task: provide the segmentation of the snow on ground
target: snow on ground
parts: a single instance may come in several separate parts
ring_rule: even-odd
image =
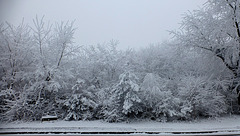
[[[235,116],[227,117],[215,118],[203,119],[195,121],[189,122],[169,122],[165,123],[150,121],[136,121],[128,123],[108,123],[100,120],[94,121],[66,121],[58,120],[60,121],[38,122],[15,122],[3,124],[0,125],[0,132],[15,131],[21,132],[28,131],[39,131],[37,132],[46,131],[50,131],[55,132],[53,131],[76,132],[188,132],[211,131],[231,131],[240,132],[240,116],[233,115]]]

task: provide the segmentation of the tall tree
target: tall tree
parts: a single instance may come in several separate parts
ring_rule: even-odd
[[[21,24],[16,27],[12,25],[9,23],[1,24],[0,27],[0,57],[1,57],[0,62],[1,70],[0,72],[2,76],[0,78],[3,83],[2,87],[6,86],[6,88],[16,89],[19,84],[20,83],[16,84],[15,83],[20,81],[20,79],[23,75],[25,72],[30,70],[31,65],[33,62],[32,45],[31,47],[32,42],[29,27],[22,22]]]
[[[183,45],[200,48],[200,49],[208,51],[215,55],[215,57],[221,60],[225,65],[232,73],[233,75],[231,88],[237,92],[238,96],[238,103],[240,106],[240,45],[240,0],[209,0],[205,5],[204,9],[197,10],[191,13],[186,14],[183,19],[182,26],[182,32],[174,32],[175,35],[180,42],[181,45]]]

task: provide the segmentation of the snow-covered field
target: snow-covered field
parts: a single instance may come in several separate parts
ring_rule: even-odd
[[[236,116],[216,118],[203,119],[195,121],[189,122],[169,122],[165,123],[150,121],[138,121],[127,123],[108,123],[100,120],[96,121],[61,121],[39,122],[14,122],[5,124],[1,124],[0,129],[0,133],[7,132],[130,132],[139,133],[152,132],[169,133],[176,132],[174,133],[183,132],[206,132],[211,131],[219,134],[222,133],[229,133],[240,134],[240,116]]]

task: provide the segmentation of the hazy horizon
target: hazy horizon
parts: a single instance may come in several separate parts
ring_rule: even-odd
[[[144,0],[135,0],[129,1],[125,0],[117,1],[106,0],[100,1],[95,0],[91,1],[86,1],[82,0],[78,1],[50,0],[52,1],[38,0],[29,1],[25,0],[17,1],[16,0],[10,1],[2,0],[1,3],[0,17],[3,21],[7,21],[17,26],[22,20],[24,18],[25,23],[32,25],[32,21],[36,16],[40,17],[44,16],[46,22],[49,21],[53,23],[63,21],[75,21],[74,25],[77,29],[75,35],[75,42],[79,45],[93,45],[110,41],[112,39],[120,41],[119,47],[120,49],[145,47],[151,43],[157,43],[168,40],[171,38],[167,30],[174,30],[179,28],[181,20],[183,14],[194,9],[199,9],[206,0],[190,0],[172,1],[164,1],[154,0],[150,1]]]

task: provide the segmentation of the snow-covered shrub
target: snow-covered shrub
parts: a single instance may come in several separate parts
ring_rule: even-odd
[[[64,104],[64,106],[67,110],[67,114],[65,118],[65,120],[87,120],[92,119],[94,115],[94,111],[97,106],[96,102],[90,98],[81,94],[73,94]]]
[[[108,116],[107,114],[108,110],[106,109],[108,109],[111,102],[112,101],[108,98],[112,97],[110,95],[111,87],[106,87],[108,88],[103,88],[98,90],[95,94],[96,96],[96,100],[98,104],[98,106],[96,110],[97,111],[95,116],[97,120],[98,119],[104,119],[105,115]]]
[[[142,112],[141,100],[138,95],[139,91],[139,87],[137,83],[137,79],[136,75],[131,72],[127,71],[120,75],[119,79],[120,79],[119,83],[112,88],[111,95],[108,107],[106,108],[105,115],[105,120],[109,122],[117,122],[125,120],[128,118],[132,118],[136,116],[141,112]]]
[[[181,111],[184,117],[188,118],[189,116],[186,115],[190,115],[191,118],[195,118],[201,116],[218,116],[226,112],[227,106],[224,95],[221,94],[219,90],[220,89],[218,85],[213,81],[215,80],[210,80],[206,77],[196,77],[190,75],[183,77],[182,77],[180,82],[179,85],[179,96],[181,99]]]
[[[156,118],[159,118],[159,116],[161,121],[161,117],[162,118],[167,120],[162,120],[164,121],[171,120],[175,118],[178,118],[180,116],[179,107],[180,99],[175,97],[176,96],[173,96],[172,92],[168,90],[169,91],[163,91],[159,92],[159,99],[154,107],[152,112],[155,114]]]
[[[172,118],[176,116],[179,116],[179,106],[180,100],[174,96],[170,90],[167,90],[166,86],[167,82],[165,80],[167,79],[160,79],[160,77],[152,73],[148,73],[145,77],[142,84],[141,85],[141,94],[142,92],[141,98],[143,99],[144,107],[144,113],[147,118],[150,118],[162,121]]]
[[[10,110],[15,103],[16,102],[16,98],[15,91],[11,89],[6,89],[8,90],[1,90],[0,93],[0,119],[1,121],[5,121],[9,120],[8,115],[6,115],[6,112]]]
[[[18,120],[29,121],[33,121],[36,117],[37,115],[35,114],[37,110],[38,109],[33,109],[31,105],[21,105],[24,104],[20,101],[18,101],[15,103],[16,104],[12,106],[10,110],[6,112],[5,121],[7,118],[7,121],[14,121]]]
[[[4,107],[8,109],[4,114],[5,114],[6,120],[10,121],[17,120],[40,120],[43,115],[49,112],[55,112],[60,114],[60,117],[62,117],[61,108],[62,102],[60,102],[60,98],[64,96],[61,91],[59,91],[62,87],[63,86],[58,83],[59,79],[55,79],[57,76],[54,78],[52,76],[50,81],[46,81],[46,79],[47,75],[39,68],[37,68],[36,71],[25,73],[21,80],[25,82],[25,86],[22,88],[21,92],[14,91],[13,89],[8,89],[4,91],[3,91],[3,89],[1,94],[4,92],[6,94],[3,97],[3,101]],[[10,96],[11,93],[11,98]]]
[[[63,109],[66,111],[65,120],[89,120],[94,118],[96,109],[98,106],[94,92],[95,91],[95,87],[90,85],[88,88],[85,80],[81,79],[77,79],[76,83],[72,88],[72,94],[69,99],[66,100],[63,105]]]
[[[3,98],[4,105],[0,105],[3,106],[3,109],[8,109],[2,113],[1,114],[2,121],[14,121],[18,120],[31,121],[36,120],[41,118],[42,112],[41,108],[37,105],[35,99],[29,95],[25,92],[23,92],[19,94],[14,91],[15,90],[7,89],[1,93],[4,99]]]

